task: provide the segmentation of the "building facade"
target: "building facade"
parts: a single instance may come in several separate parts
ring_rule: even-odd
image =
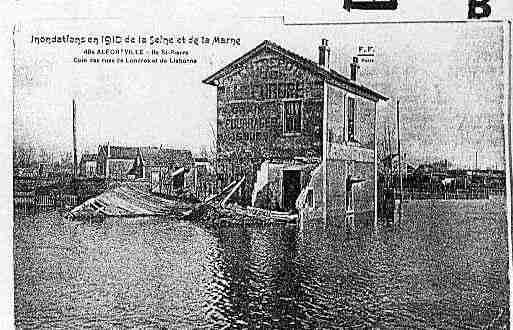
[[[99,146],[97,158],[97,176],[119,180],[124,180],[129,178],[129,173],[133,166],[138,153],[138,147],[112,146],[108,144]]]
[[[267,40],[203,81],[217,88],[217,170],[219,182],[222,186],[245,175],[245,183],[241,189],[239,203],[286,211],[294,210],[302,212],[305,217],[339,218],[356,211],[367,212],[374,207],[375,199],[375,131],[376,103],[387,98],[356,82],[357,62],[351,64],[352,79],[346,78],[329,67],[330,50],[324,38],[319,48],[319,61],[315,62],[298,55]]]
[[[79,165],[79,169],[81,177],[85,177],[89,178],[97,176],[97,154],[94,154],[84,153],[81,158]]]
[[[191,151],[187,150],[181,150],[153,147],[140,147],[138,150],[136,159],[132,168],[129,173],[136,178],[143,178],[150,182],[150,192],[168,195],[182,191],[186,187],[185,174],[190,171],[193,166],[193,159]]]

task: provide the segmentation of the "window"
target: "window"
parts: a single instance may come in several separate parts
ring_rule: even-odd
[[[281,98],[285,98],[286,96],[286,87],[285,83],[279,83],[279,88],[278,97]]]
[[[240,86],[236,85],[233,85],[233,99],[237,100],[241,99],[241,90]]]
[[[301,133],[301,122],[302,118],[301,107],[301,101],[290,101],[288,102],[284,102],[284,134],[291,133]]]
[[[266,123],[266,118],[264,117],[260,117],[259,120],[259,129],[262,129],[267,128]]]
[[[297,82],[296,85],[296,97],[300,97],[298,98],[304,97],[304,91],[303,93],[304,88],[304,84],[301,82]]]
[[[353,214],[354,210],[354,193],[352,188],[353,184],[351,175],[348,175],[346,179],[346,214],[350,215]]]
[[[252,87],[253,98],[257,99],[261,99],[261,85],[259,84],[253,84]]]
[[[270,83],[268,84],[269,92],[268,98],[271,99],[276,99],[277,97],[277,84],[275,83]]]
[[[316,97],[314,98],[322,97],[323,95],[324,86],[323,81],[317,81],[311,85],[312,90],[311,93],[311,97]]]
[[[261,87],[260,99],[267,99],[268,97],[268,86],[267,84],[263,84],[259,87]]]
[[[348,98],[347,107],[347,140],[350,141],[355,141],[355,120],[356,102],[354,98]]]
[[[239,86],[240,96],[241,99],[247,99],[250,95],[251,90],[251,86],[246,84]]]
[[[286,97],[289,98],[295,98],[296,96],[295,84],[293,83],[288,83],[286,89]]]

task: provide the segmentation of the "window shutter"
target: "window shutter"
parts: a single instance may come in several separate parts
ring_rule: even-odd
[[[348,141],[354,141],[355,139],[355,99],[353,98],[348,98],[348,124],[347,122],[348,128]]]

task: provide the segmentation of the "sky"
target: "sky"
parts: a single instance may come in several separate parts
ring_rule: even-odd
[[[199,17],[185,20],[160,20],[142,19],[137,21],[109,20],[37,20],[17,26],[15,34],[14,121],[14,143],[38,144],[53,151],[72,151],[72,99],[77,101],[78,152],[94,152],[100,144],[107,143],[123,145],[162,145],[197,150],[212,143],[211,125],[215,125],[216,111],[215,88],[202,83],[203,79],[254,47],[265,39],[269,39],[302,56],[316,60],[320,40],[327,37],[331,50],[331,67],[345,75],[349,75],[349,63],[360,46],[373,46],[376,50],[375,63],[362,64],[358,80],[364,84],[390,97],[389,102],[379,105],[378,134],[382,134],[383,126],[394,126],[396,101],[400,99],[402,149],[410,162],[431,161],[445,158],[459,166],[473,167],[477,151],[479,168],[504,168],[503,123],[503,59],[502,26],[496,23],[376,25],[284,25],[280,19],[207,19]],[[240,38],[240,45],[170,46],[160,48],[189,51],[197,64],[110,64],[72,63],[85,48],[120,48],[120,46],[33,45],[30,36],[57,34],[77,35],[174,35]]]

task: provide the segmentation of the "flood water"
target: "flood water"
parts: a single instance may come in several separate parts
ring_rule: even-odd
[[[410,328],[461,328],[468,329],[508,327],[508,267],[506,214],[503,200],[461,201],[409,201],[400,228],[367,228],[348,236],[340,229],[308,224],[302,230],[288,226],[207,230],[187,222],[178,222],[173,219],[112,219],[100,224],[69,223],[56,211],[41,211],[34,214],[16,214],[14,225],[15,283],[15,321],[18,328],[216,328],[321,328]]]

